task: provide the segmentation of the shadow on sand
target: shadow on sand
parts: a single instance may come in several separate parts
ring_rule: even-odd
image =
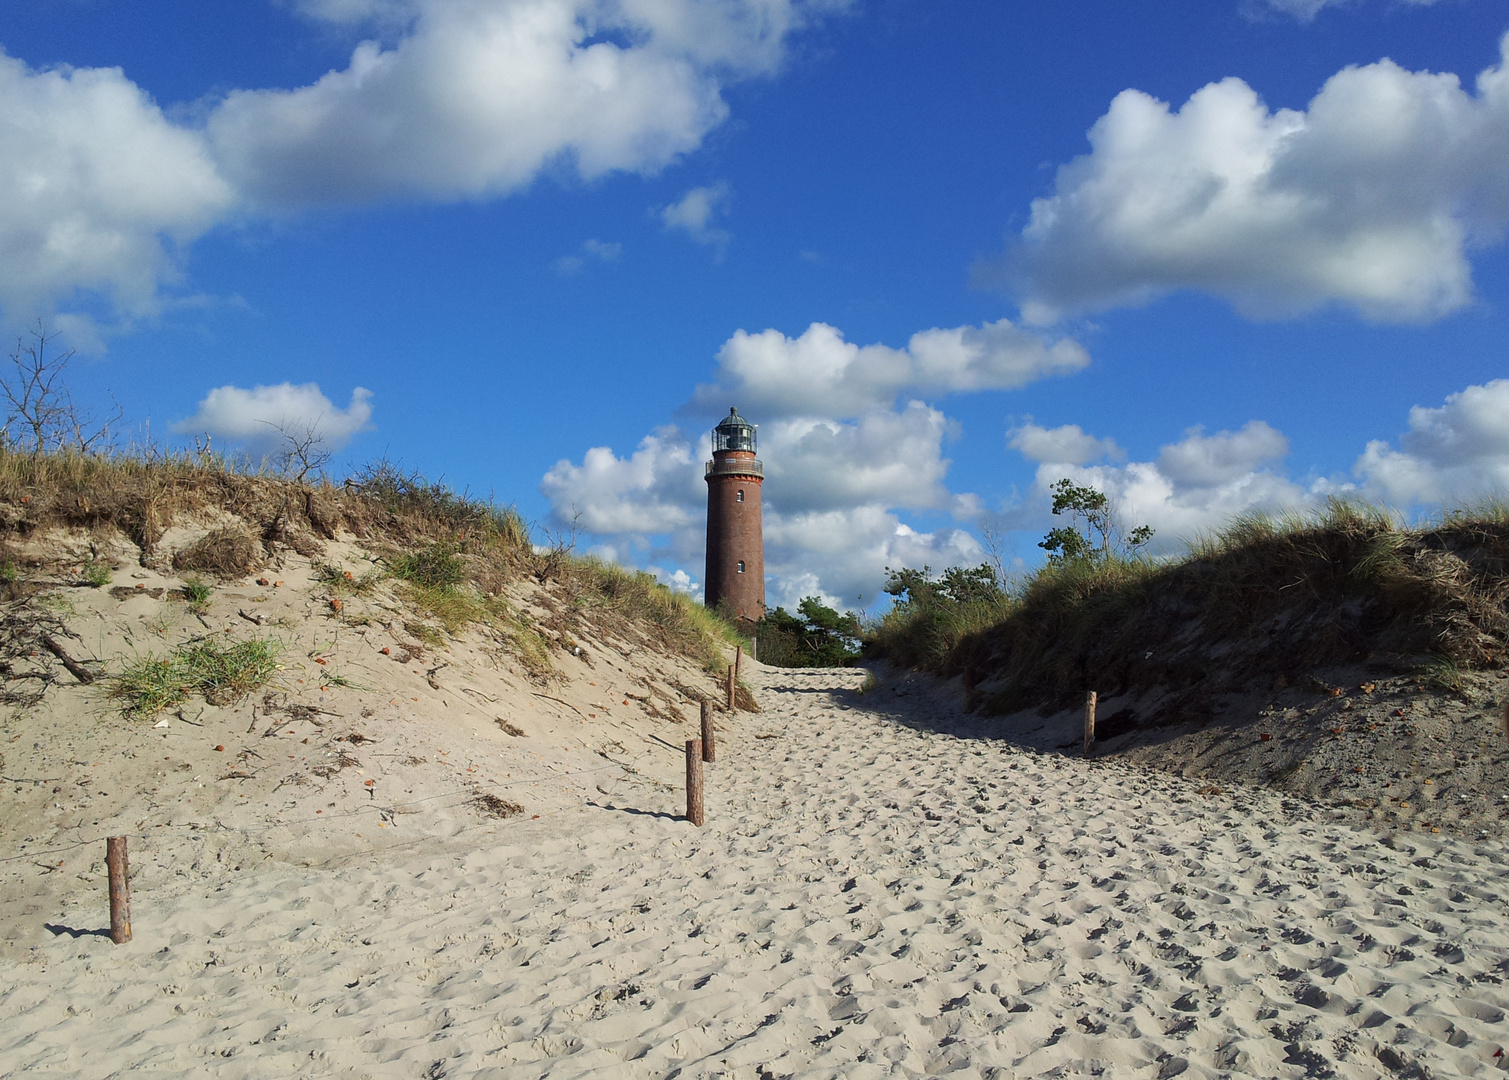
[[[75,939],[90,936],[109,938],[110,932],[109,928],[101,929],[92,929],[88,930],[75,928],[60,924],[46,923],[43,927],[55,936],[67,935]]]
[[[586,805],[595,808],[637,816],[674,821],[686,821],[685,815],[656,811],[648,811],[633,807],[615,805],[610,803],[604,803],[589,799]]]

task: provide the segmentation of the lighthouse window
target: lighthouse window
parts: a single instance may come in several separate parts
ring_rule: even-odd
[[[736,493],[736,501],[741,503],[745,501],[745,493],[743,489],[738,489]]]
[[[745,562],[741,560],[737,564],[737,573],[745,573]]]

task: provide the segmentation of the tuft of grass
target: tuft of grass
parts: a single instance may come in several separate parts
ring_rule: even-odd
[[[424,623],[410,620],[404,622],[404,629],[417,641],[432,648],[443,648],[447,644],[444,635],[434,627]]]
[[[487,620],[489,612],[486,604],[471,590],[460,588],[434,588],[407,582],[401,592],[417,612],[440,623],[448,633],[453,635],[469,624]]]
[[[879,684],[877,678],[873,672],[867,672],[864,680],[858,691],[859,695],[866,695],[876,690]]]
[[[1419,675],[1425,683],[1439,690],[1456,693],[1462,691],[1464,684],[1462,668],[1448,656],[1432,656],[1420,668]]]
[[[80,578],[90,587],[99,588],[109,584],[112,576],[112,569],[108,564],[91,559],[84,564]]]
[[[454,590],[462,584],[465,578],[465,570],[454,545],[446,542],[435,542],[420,550],[403,554],[392,564],[392,572],[395,577],[426,589],[438,591]]]
[[[198,578],[190,578],[185,580],[183,587],[183,594],[190,611],[196,614],[203,614],[208,611],[212,592],[210,585]]]
[[[272,639],[253,639],[223,647],[213,642],[201,642],[182,647],[165,657],[148,656],[131,665],[114,680],[112,695],[124,701],[125,712],[147,718],[185,700],[192,694],[199,693],[211,704],[227,704],[264,685],[276,672],[280,645]]]

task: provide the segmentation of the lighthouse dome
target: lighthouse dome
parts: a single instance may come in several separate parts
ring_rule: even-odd
[[[753,453],[757,448],[756,427],[739,415],[736,408],[731,408],[730,413],[712,431],[712,443],[714,453],[721,451],[743,451]]]

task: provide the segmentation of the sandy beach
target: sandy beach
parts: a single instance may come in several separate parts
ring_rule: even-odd
[[[250,848],[206,828],[135,848],[134,942],[118,947],[92,932],[106,925],[103,875],[58,889],[46,940],[6,959],[0,986],[0,1072],[104,1077],[137,1069],[165,1075],[387,1077],[957,1077],[1480,1076],[1503,1070],[1509,963],[1501,843],[1360,828],[1331,811],[1269,792],[1211,787],[1113,761],[1083,761],[970,736],[952,695],[919,679],[893,675],[861,695],[862,672],[748,669],[764,712],[739,715],[722,734],[719,762],[708,767],[708,824],[699,831],[680,819],[679,755],[662,747],[660,777],[609,768],[584,800],[432,840],[399,818],[405,841],[298,865],[271,852],[243,862]]]

